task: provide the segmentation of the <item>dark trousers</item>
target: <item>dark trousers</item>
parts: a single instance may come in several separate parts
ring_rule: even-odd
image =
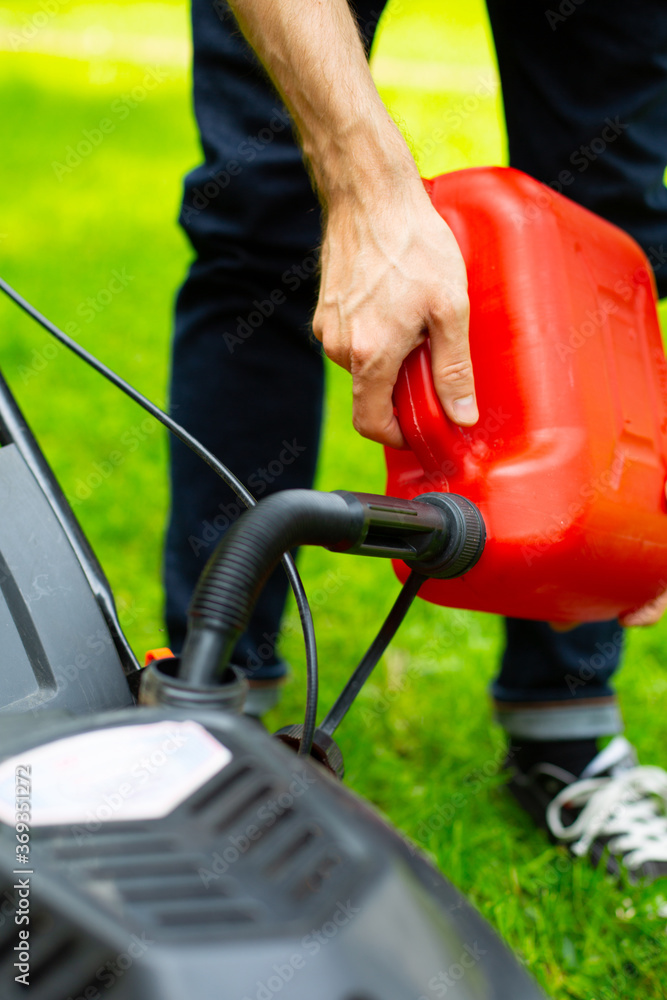
[[[170,403],[177,418],[230,466],[259,498],[276,489],[312,486],[320,435],[323,383],[323,358],[308,329],[315,303],[320,214],[284,109],[222,0],[193,0],[195,106],[205,161],[186,177],[181,222],[197,255],[177,300]],[[505,102],[511,163],[628,230],[642,244],[654,266],[661,294],[667,294],[667,192],[662,181],[667,158],[667,15],[660,0],[587,0],[565,17],[554,4],[529,0],[488,0]],[[507,620],[507,646],[493,691],[504,726],[516,736],[554,738],[603,735],[619,730],[621,724],[609,681],[620,660],[623,633],[616,622],[584,625],[568,633],[555,633],[544,623]],[[179,649],[184,637],[187,607],[199,573],[225,530],[241,510],[238,502],[214,474],[177,441],[171,440],[172,505],[166,549],[167,620],[172,646]],[[236,649],[235,660],[257,678],[276,677],[286,670],[275,649],[287,587],[282,569],[268,581],[249,630]],[[378,0],[360,0],[355,7],[364,39],[370,46],[382,5]]]

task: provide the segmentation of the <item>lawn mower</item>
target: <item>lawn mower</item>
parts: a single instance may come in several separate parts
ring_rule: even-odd
[[[278,995],[293,1000],[417,1000],[446,996],[462,1000],[535,1000],[542,995],[482,918],[412,846],[340,782],[344,764],[332,735],[429,573],[444,577],[466,572],[481,557],[486,532],[478,509],[462,497],[432,493],[417,501],[345,492],[290,491],[262,500],[239,519],[206,567],[192,604],[187,642],[180,658],[163,655],[141,670],[120,626],[109,584],[4,380],[0,382],[0,604],[6,667],[0,693],[0,995],[7,1000],[22,996],[27,985],[34,1000],[190,1000],[267,1000]],[[288,563],[306,626],[310,681],[305,722],[271,736],[241,713],[247,681],[227,660],[270,571],[295,544],[319,544],[343,552],[407,559],[413,570],[377,639],[320,727],[315,726],[317,663],[308,607],[293,563]],[[20,305],[31,308],[3,282],[2,286]],[[30,308],[46,329],[56,329]]]
[[[241,482],[182,427],[51,323],[1,279],[0,288],[46,329],[156,417],[213,468],[249,508],[227,532],[206,566],[191,603],[187,640],[179,658],[165,650],[141,669],[122,631],[106,578],[5,382],[0,380],[0,611],[6,663],[0,693],[0,989],[3,1000],[18,998],[28,986],[32,1000],[239,1000],[537,1000],[542,994],[484,920],[423,856],[340,782],[345,768],[334,734],[418,593],[439,603],[559,620],[595,620],[640,604],[654,591],[667,549],[665,506],[665,363],[652,314],[651,279],[640,250],[623,234],[515,171],[487,170],[470,181],[453,174],[429,184],[434,203],[452,224],[471,272],[471,342],[480,402],[480,424],[465,430],[448,425],[433,390],[426,344],[412,354],[401,373],[394,398],[410,449],[387,454],[392,496],[298,490],[274,494],[257,504]],[[310,609],[290,551],[298,545],[320,545],[340,553],[393,559],[403,587],[383,626],[329,712],[317,723],[317,652]],[[272,735],[241,714],[248,681],[229,661],[269,573],[283,560],[305,629],[307,684],[305,719]],[[523,254],[530,275],[540,224],[548,229],[554,296],[523,286],[525,310],[511,308]],[[557,366],[548,349],[572,328],[584,338]],[[594,364],[603,405],[592,407],[577,394]],[[635,389],[645,377],[658,417],[651,423]],[[581,332],[590,311],[602,332],[602,338]],[[620,345],[606,343],[610,322],[626,337]],[[483,357],[480,345],[490,322],[496,335]],[[630,559],[641,567],[613,575],[609,570]],[[512,245],[495,255],[499,234]],[[504,378],[503,409],[495,404]],[[613,307],[597,306],[604,291]]]

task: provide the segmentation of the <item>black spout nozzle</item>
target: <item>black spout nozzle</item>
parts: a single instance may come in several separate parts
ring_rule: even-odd
[[[241,516],[222,539],[201,576],[190,608],[188,634],[181,658],[180,678],[194,685],[209,684],[227,665],[237,640],[246,629],[259,594],[269,576],[285,552],[301,544],[321,545],[336,551],[404,560],[410,567],[427,576],[450,577],[465,573],[479,560],[485,541],[484,523],[477,508],[463,497],[434,493],[411,500],[346,492],[325,493],[307,490],[292,490],[272,495]]]

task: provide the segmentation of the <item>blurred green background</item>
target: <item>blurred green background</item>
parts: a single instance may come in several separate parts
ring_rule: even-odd
[[[153,399],[165,406],[172,303],[191,254],[175,223],[182,176],[200,157],[190,104],[188,11],[186,3],[85,3],[78,0],[15,0],[0,6],[2,141],[0,161],[0,273],[38,307]],[[485,693],[500,651],[500,623],[492,617],[418,604],[340,732],[351,786],[373,801],[434,859],[492,921],[553,998],[584,1000],[665,997],[665,922],[657,913],[667,901],[667,889],[620,886],[554,848],[528,824],[502,791],[502,737],[492,720]],[[162,537],[167,508],[165,435],[139,410],[4,301],[0,301],[1,365],[112,582],[125,628],[139,656],[149,647],[164,645],[160,575]],[[408,138],[424,174],[505,160],[501,102],[485,11],[481,0],[398,0],[389,4],[372,58],[379,89]],[[313,602],[322,662],[322,706],[329,704],[384,616],[398,587],[388,566],[308,550],[300,563]],[[666,625],[632,635],[620,683],[629,736],[639,745],[644,763],[665,763],[667,671],[663,654]],[[383,491],[383,462],[380,448],[355,436],[350,425],[350,388],[347,374],[331,367],[325,438],[318,486]],[[303,708],[303,656],[294,609],[289,606],[283,647],[295,670],[274,724],[298,720]],[[79,163],[67,152],[105,119],[113,126]]]

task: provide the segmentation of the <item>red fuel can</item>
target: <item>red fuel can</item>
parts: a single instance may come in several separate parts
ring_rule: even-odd
[[[524,174],[511,168],[477,168],[451,173],[426,182],[433,204],[454,232],[467,264],[471,307],[470,339],[480,417],[476,427],[463,429],[448,421],[434,391],[427,342],[407,357],[395,389],[395,407],[409,450],[387,449],[388,494],[412,498],[426,492],[447,491],[463,495],[478,505],[487,524],[488,540],[480,562],[461,579],[428,581],[419,594],[433,603],[548,621],[590,621],[608,619],[640,606],[667,588],[667,366],[657,318],[655,288],[651,268],[641,249],[626,233]],[[396,571],[404,580],[407,567],[399,563]]]

